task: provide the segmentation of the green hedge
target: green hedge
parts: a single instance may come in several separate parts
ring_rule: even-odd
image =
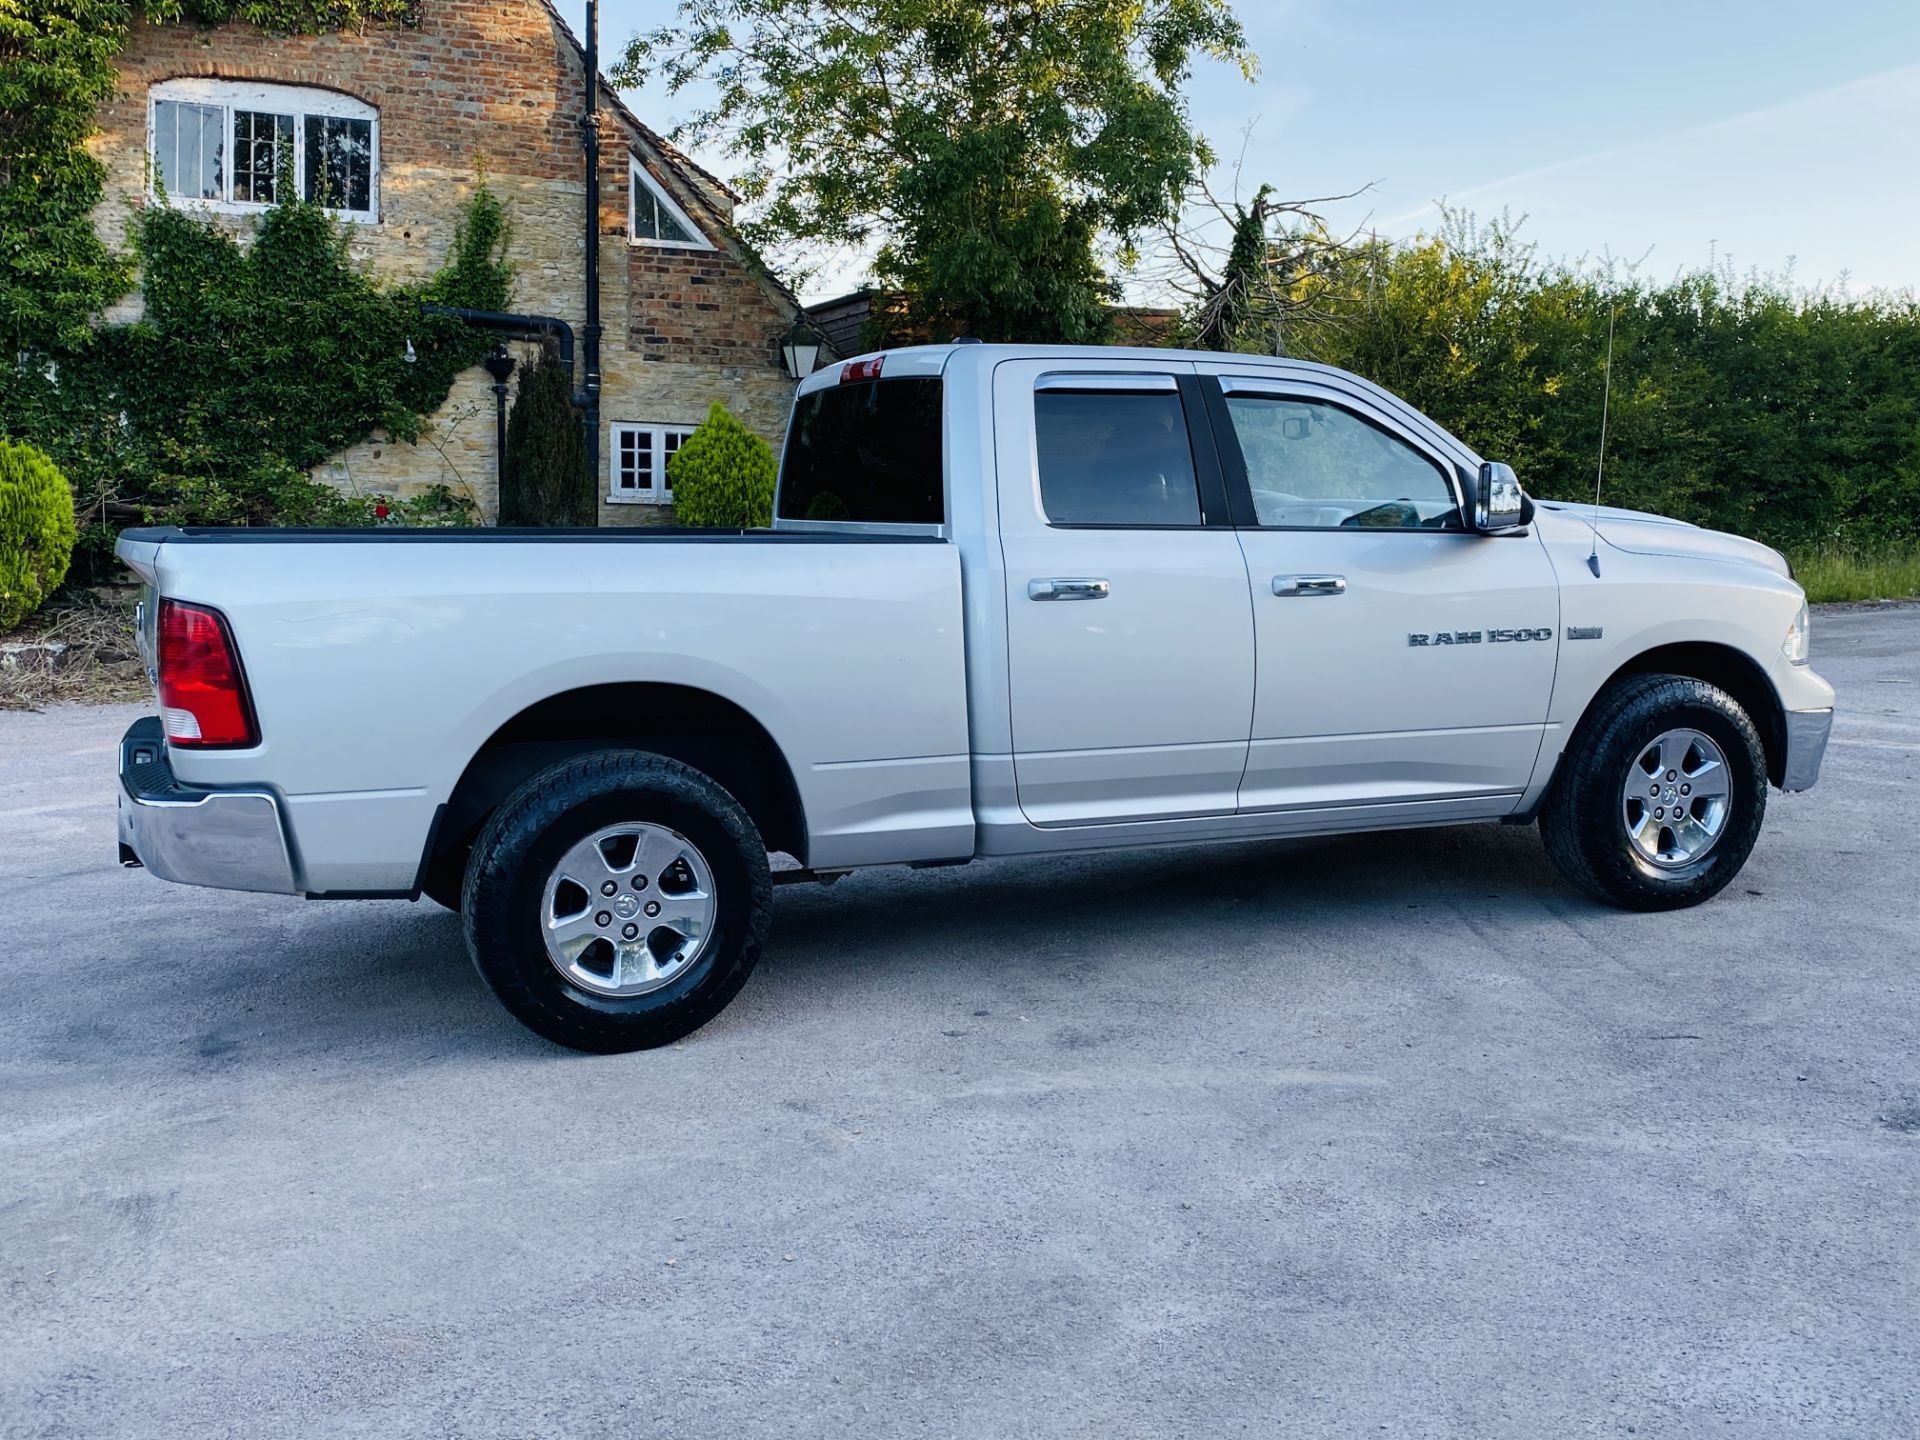
[[[1489,457],[1512,463],[1532,494],[1564,500],[1592,499],[1598,448],[1609,320],[1616,326],[1605,499],[1797,548],[1829,542],[1860,544],[1920,539],[1920,304],[1911,292],[1864,295],[1797,289],[1785,280],[1716,270],[1685,273],[1663,284],[1542,259],[1504,226],[1480,229],[1456,215],[1444,235],[1400,247],[1382,242],[1355,247],[1321,288],[1322,319],[1293,332],[1291,351],[1351,369],[1397,393]]]

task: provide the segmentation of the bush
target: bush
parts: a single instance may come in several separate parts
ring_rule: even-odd
[[[0,439],[0,633],[12,630],[26,620],[65,578],[77,538],[72,492],[62,472],[38,449]]]
[[[771,524],[777,463],[772,449],[730,414],[719,402],[714,402],[704,423],[684,442],[667,467],[678,521],[690,527],[765,528]]]

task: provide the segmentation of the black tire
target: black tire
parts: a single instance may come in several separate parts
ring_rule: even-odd
[[[759,958],[771,921],[772,885],[766,849],[753,822],[732,795],[707,776],[673,759],[642,751],[602,751],[561,762],[529,779],[494,812],[475,845],[466,873],[462,910],[470,953],[482,977],[507,1009],[526,1026],[554,1043],[594,1053],[617,1053],[666,1045],[700,1028],[723,1009],[744,984]],[[686,969],[660,989],[634,996],[603,996],[576,983],[547,957],[543,913],[547,881],[569,849],[601,829],[636,822],[665,827],[695,845],[713,876],[714,918],[706,943]]]
[[[1751,718],[1729,694],[1699,679],[1663,674],[1629,676],[1601,694],[1577,727],[1542,809],[1539,823],[1547,854],[1561,873],[1579,889],[1611,904],[1638,911],[1663,911],[1697,905],[1721,891],[1745,866],[1764,820],[1768,784],[1764,748]],[[1720,746],[1728,773],[1729,810],[1716,842],[1690,865],[1662,866],[1645,859],[1630,842],[1622,798],[1629,771],[1645,748],[1667,730],[1696,729]]]

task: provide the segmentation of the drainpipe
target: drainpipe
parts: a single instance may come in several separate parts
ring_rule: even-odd
[[[574,376],[575,344],[572,327],[563,320],[553,316],[496,312],[469,308],[422,303],[418,310],[424,316],[456,319],[486,331],[528,340],[551,339],[556,343],[560,360],[571,382]],[[575,395],[575,404],[582,403],[581,396]]]
[[[600,243],[600,140],[597,123],[599,70],[599,13],[597,0],[586,0],[586,96],[581,128],[585,161],[585,322],[583,328],[583,413],[589,472],[598,495],[600,488],[600,437],[601,351],[602,335],[599,263]]]

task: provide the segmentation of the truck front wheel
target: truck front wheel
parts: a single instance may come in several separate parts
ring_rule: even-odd
[[[529,1028],[554,1042],[587,1052],[614,1053],[665,1045],[695,1030],[719,1013],[744,984],[758,959],[771,920],[772,886],[764,843],[739,802],[709,777],[677,761],[640,751],[604,751],[564,761],[532,777],[506,800],[484,827],[467,867],[461,907],[469,949],[480,974],[504,1005]]]
[[[1541,832],[1550,858],[1569,881],[1593,896],[1625,908],[1655,912],[1695,905],[1718,893],[1744,867],[1760,831],[1768,792],[1764,749],[1750,717],[1728,693],[1701,680],[1672,675],[1629,676],[1601,695],[1575,732],[1540,815]]]

